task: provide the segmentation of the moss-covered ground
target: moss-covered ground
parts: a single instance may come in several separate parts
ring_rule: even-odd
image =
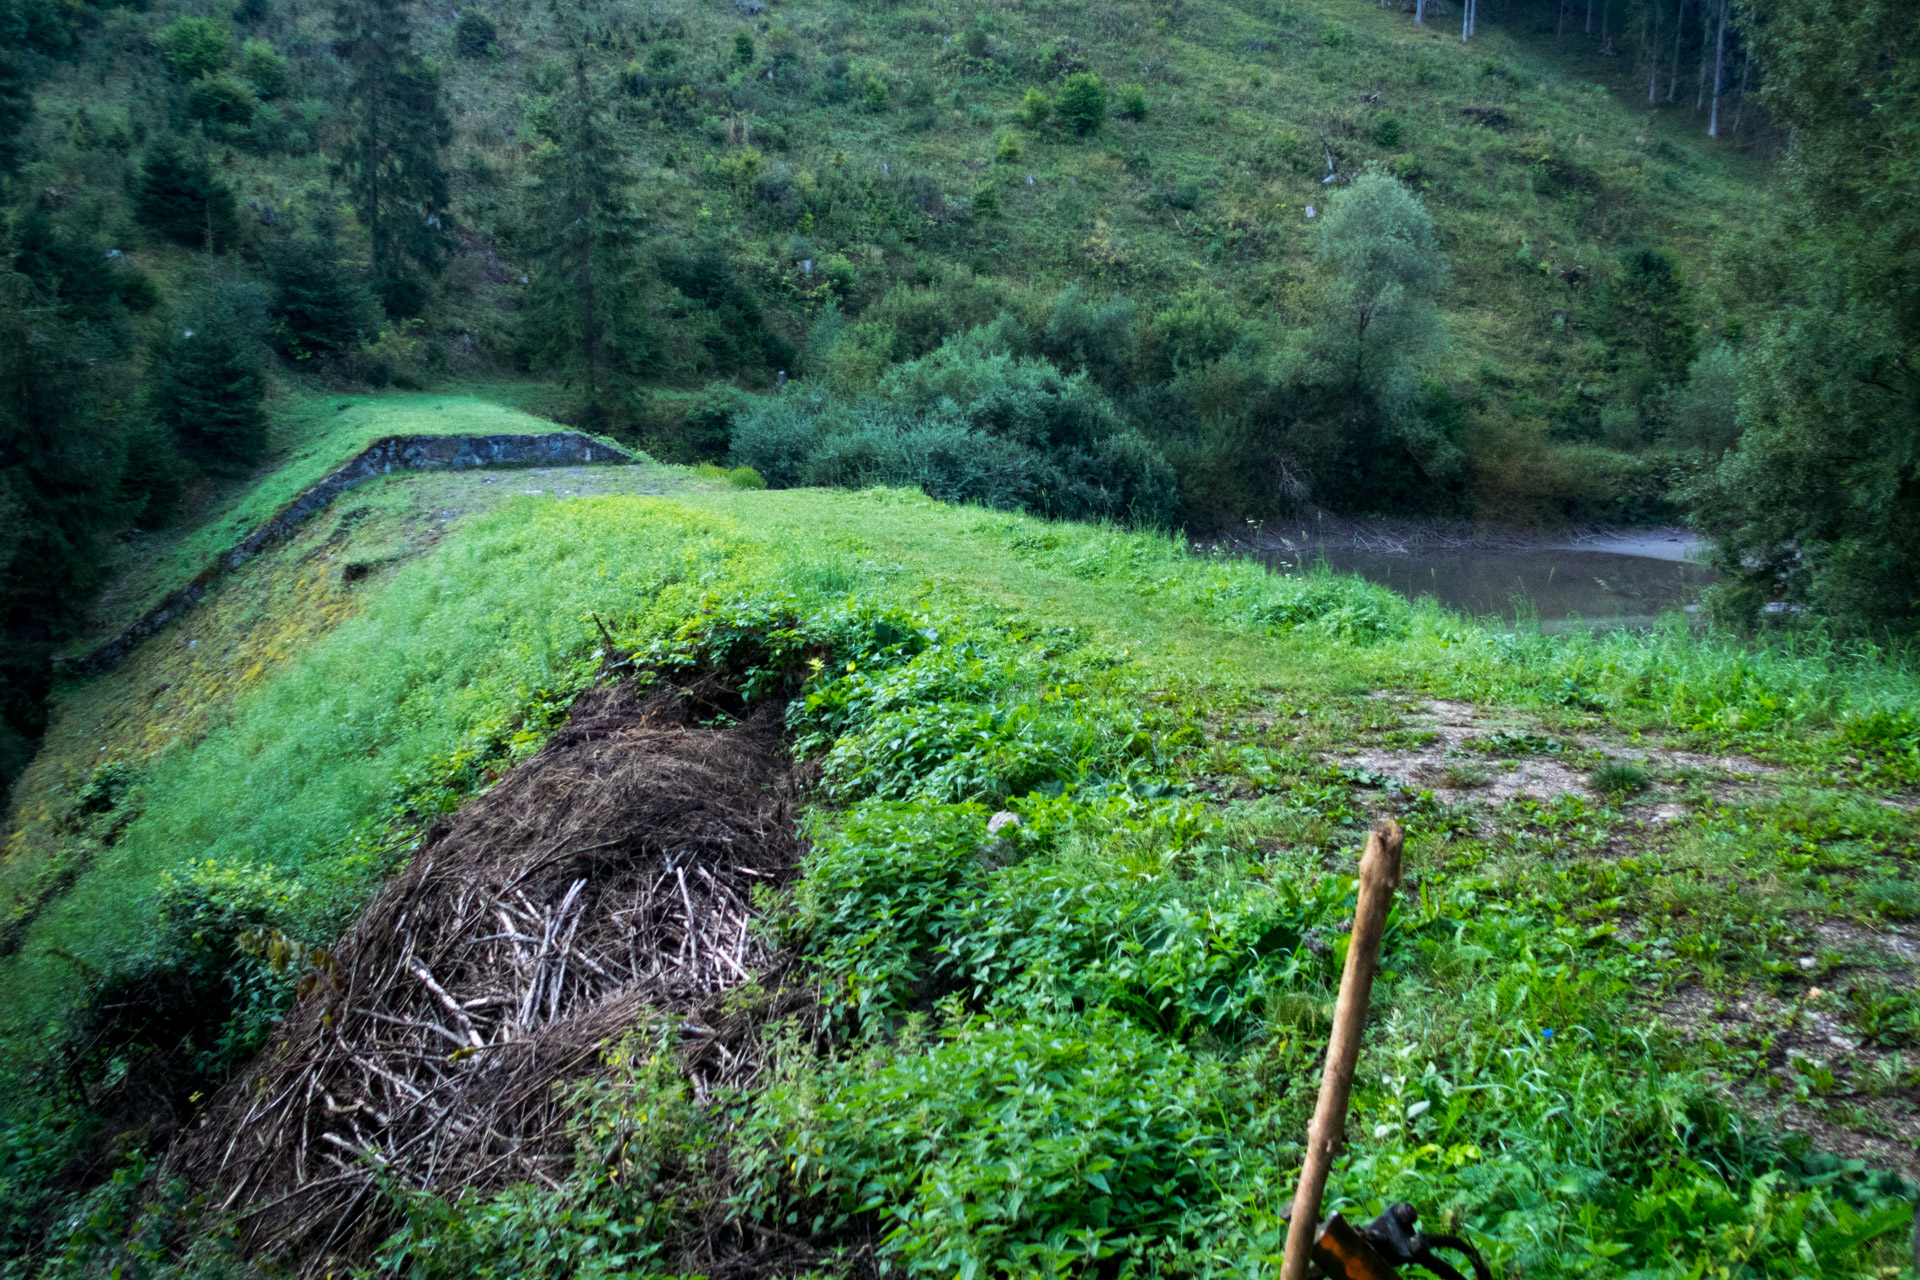
[[[699,1109],[665,1072],[607,1068],[631,1147],[585,1148],[575,1181],[439,1210],[424,1200],[387,1261],[415,1275],[577,1274],[598,1247],[635,1275],[675,1272],[679,1206],[701,1205],[930,1274],[1052,1274],[1100,1259],[1117,1273],[1268,1275],[1317,1077],[1359,834],[1380,813],[1407,824],[1408,866],[1334,1194],[1357,1212],[1408,1198],[1433,1220],[1457,1212],[1506,1274],[1891,1275],[1902,1265],[1916,1147],[1920,887],[1912,869],[1920,763],[1915,677],[1893,657],[1687,631],[1561,637],[1490,629],[1343,578],[1281,575],[1146,535],[942,506],[911,493],[741,492],[667,468],[395,477],[360,490],[110,675],[66,691],[44,757],[22,788],[5,875],[23,903],[0,975],[10,1091],[0,1177],[15,1238],[46,1241],[49,1174],[81,1147],[122,1152],[82,1104],[140,1065],[139,1045],[79,1065],[80,1095],[49,1084],[66,1016],[100,978],[180,946],[178,903],[267,884],[275,927],[322,944],[406,853],[413,833],[533,750],[606,656],[601,624],[655,671],[722,670],[755,696],[787,699],[797,751],[820,762],[804,877],[766,918],[817,981],[830,1049],[785,1042],[758,1090]],[[143,1256],[139,1231],[54,1232],[72,1268]],[[136,1222],[137,1171],[89,1200],[98,1220]],[[188,1273],[220,1253],[218,1220],[202,1220]]]

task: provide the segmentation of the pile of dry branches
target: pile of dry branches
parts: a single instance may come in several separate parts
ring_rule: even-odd
[[[639,1023],[648,1008],[686,1013],[687,1062],[697,1093],[745,1081],[755,1055],[713,1027],[721,993],[768,966],[771,947],[751,929],[753,888],[782,884],[797,862],[789,767],[775,712],[765,710],[730,728],[701,727],[703,696],[683,691],[639,697],[623,686],[590,692],[544,750],[458,814],[364,912],[256,1064],[221,1095],[193,1136],[176,1149],[174,1166],[229,1208],[242,1205],[252,1247],[315,1256],[363,1253],[391,1226],[375,1192],[380,1176],[423,1189],[482,1191],[521,1181],[559,1182],[570,1158],[556,1082],[587,1073],[603,1044]]]

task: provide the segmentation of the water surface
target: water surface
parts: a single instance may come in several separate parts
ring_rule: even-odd
[[[1696,607],[1702,589],[1716,580],[1713,572],[1697,561],[1700,545],[1688,536],[1666,532],[1585,539],[1573,543],[1486,547],[1414,546],[1401,550],[1359,545],[1357,540],[1298,540],[1277,538],[1257,554],[1270,565],[1297,570],[1323,562],[1336,571],[1354,574],[1415,599],[1428,595],[1452,609],[1473,617],[1536,618],[1547,631],[1578,627],[1629,627],[1653,625],[1662,613]]]

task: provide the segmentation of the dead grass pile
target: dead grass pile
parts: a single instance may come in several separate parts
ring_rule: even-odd
[[[657,1009],[685,1014],[685,1061],[698,1093],[747,1081],[758,1054],[713,1027],[723,994],[770,964],[773,948],[750,928],[754,887],[783,884],[797,864],[791,773],[773,708],[728,727],[702,726],[731,700],[719,689],[638,695],[622,685],[588,693],[546,748],[460,812],[383,892],[320,966],[274,1043],[216,1102],[193,1136],[176,1148],[174,1166],[228,1208],[240,1205],[251,1249],[316,1257],[364,1254],[390,1226],[377,1186],[385,1179],[425,1190],[483,1192],[526,1180],[558,1185],[571,1162],[559,1082],[587,1074],[602,1047]]]

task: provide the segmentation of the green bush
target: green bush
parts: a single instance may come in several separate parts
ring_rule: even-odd
[[[728,468],[709,463],[703,463],[694,467],[694,473],[704,479],[724,482],[736,489],[757,490],[767,488],[766,480],[750,467]]]
[[[1667,406],[1667,441],[1716,459],[1735,444],[1739,436],[1738,405],[1740,373],[1740,357],[1729,344],[1721,343],[1700,354],[1689,369],[1686,381],[1672,393]]]
[[[1068,75],[1055,105],[1061,120],[1077,134],[1084,136],[1097,132],[1105,122],[1107,110],[1107,95],[1105,87],[1099,76],[1082,72]]]
[[[731,456],[775,485],[828,484],[849,487],[909,483],[942,500],[1033,510],[1061,516],[1098,516],[1154,524],[1172,518],[1173,475],[1153,445],[1123,425],[1112,405],[1081,375],[1065,375],[1049,363],[992,350],[986,330],[951,340],[929,355],[892,368],[865,396],[808,395],[803,386],[784,396],[757,401],[737,422]],[[841,338],[834,358],[862,349]]]
[[[1136,121],[1144,120],[1148,113],[1148,103],[1144,86],[1137,84],[1129,84],[1122,87],[1119,95],[1118,114],[1124,118]]]
[[[470,60],[479,60],[496,56],[498,35],[497,28],[483,13],[470,9],[462,14],[455,27],[455,49],[459,57]]]
[[[1053,103],[1043,91],[1037,88],[1029,88],[1022,99],[1022,115],[1029,127],[1037,130],[1045,126],[1053,111]]]
[[[223,70],[231,59],[232,30],[224,19],[183,17],[176,20],[155,34],[154,39],[179,79],[189,83]]]
[[[196,117],[211,124],[244,127],[252,122],[259,104],[254,92],[247,84],[228,76],[206,76],[194,82],[189,91],[189,107]]]
[[[688,403],[683,416],[678,450],[685,457],[705,461],[726,457],[734,423],[748,404],[747,396],[729,383],[713,383]]]
[[[269,40],[256,39],[247,41],[243,46],[239,74],[262,100],[271,100],[285,95],[291,87],[291,73],[288,60],[277,52]]]
[[[1105,1259],[1182,1242],[1217,1180],[1221,1140],[1203,1117],[1235,1106],[1218,1070],[1110,1016],[1095,1012],[1084,1017],[1062,1014],[1009,1024],[980,1018],[948,1028],[933,1044],[874,1050],[786,1076],[772,1084],[755,1120],[773,1158],[793,1166],[795,1190],[836,1225],[877,1215],[887,1247],[911,1272],[948,1275],[1047,1275],[1094,1269]]]

